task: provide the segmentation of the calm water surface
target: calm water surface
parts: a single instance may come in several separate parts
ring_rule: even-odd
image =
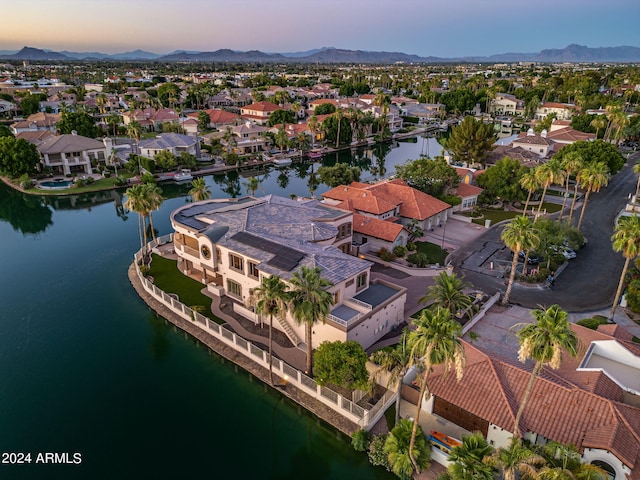
[[[136,295],[127,278],[127,269],[139,244],[136,214],[121,211],[121,196],[113,192],[62,198],[25,196],[0,185],[0,452],[31,452],[32,463],[14,466],[0,464],[0,478],[19,479],[208,478],[321,479],[380,479],[395,478],[383,470],[369,465],[365,455],[353,451],[348,439],[230,363],[213,354],[151,312]],[[286,169],[206,177],[215,197],[245,194],[244,177],[256,174],[263,180],[257,195],[264,193],[309,195],[308,178],[312,165]],[[340,154],[339,161],[349,161],[364,168],[362,180],[392,173],[394,165],[419,156],[425,149],[420,138],[416,143],[401,143],[399,148]],[[169,213],[186,202],[188,186],[169,186],[164,189],[166,200],[154,218],[159,235],[170,233]],[[81,453],[80,465],[35,464],[37,453]],[[320,184],[317,194],[328,189]],[[329,165],[336,158],[323,159]]]

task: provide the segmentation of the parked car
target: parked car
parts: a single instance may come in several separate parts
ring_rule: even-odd
[[[532,265],[537,265],[540,261],[541,260],[539,256],[534,252],[530,252],[527,260],[527,264]],[[526,252],[520,250],[519,255],[519,260],[524,261],[524,260],[526,256]]]
[[[559,247],[552,247],[552,250],[556,253],[561,255],[567,260],[574,259],[577,255],[574,250],[566,246],[563,246]]]

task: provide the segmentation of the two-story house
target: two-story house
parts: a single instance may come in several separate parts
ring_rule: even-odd
[[[107,163],[111,157],[112,149],[112,140],[107,137],[100,141],[75,134],[66,134],[62,135],[51,135],[34,142],[41,157],[41,164],[45,167],[49,167],[54,173],[67,175],[92,173],[92,162]]]
[[[250,121],[259,125],[264,125],[268,124],[269,118],[275,111],[281,108],[277,105],[267,101],[263,101],[259,102],[256,102],[241,108],[241,116],[243,120]]]
[[[498,116],[509,116],[524,115],[525,102],[510,94],[504,93],[497,93],[496,95],[489,104],[489,113]]]
[[[334,304],[325,322],[314,325],[313,348],[317,347],[322,341],[356,340],[366,349],[403,321],[406,289],[387,282],[371,280],[371,263],[343,252],[343,245],[352,245],[353,213],[319,203],[315,200],[293,200],[270,195],[266,197],[206,200],[180,207],[171,214],[171,223],[174,230],[174,246],[180,270],[202,282],[210,293],[228,298],[236,312],[255,322],[262,322],[251,309],[252,294],[263,278],[276,275],[287,283],[302,266],[321,268],[322,276],[333,284],[327,289],[333,294]],[[294,344],[304,342],[305,328],[288,317],[274,322],[274,326],[285,333]]]

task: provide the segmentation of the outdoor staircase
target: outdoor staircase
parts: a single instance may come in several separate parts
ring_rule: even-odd
[[[298,346],[301,342],[300,340],[289,324],[286,319],[275,316],[282,327],[285,333],[294,346]]]

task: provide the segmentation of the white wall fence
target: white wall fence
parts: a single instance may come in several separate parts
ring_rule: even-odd
[[[496,292],[493,296],[488,299],[484,304],[478,313],[468,322],[464,325],[462,331],[462,335],[466,334],[469,331],[484,317],[489,309],[497,302],[500,297],[500,292]]]
[[[395,402],[396,394],[388,389],[380,400],[368,409],[364,408],[329,388],[319,386],[313,379],[286,363],[274,357],[272,363],[272,368],[274,373],[346,418],[367,430],[373,427],[377,421],[381,418],[388,406]],[[158,301],[184,319],[191,321],[195,325],[225,344],[264,368],[269,369],[269,357],[268,353],[240,336],[190,308],[158,288],[150,281],[141,274],[139,266],[143,258],[143,248],[134,255],[136,271],[144,289]],[[147,245],[146,251],[150,252],[154,248],[172,241],[172,234],[158,238]]]

